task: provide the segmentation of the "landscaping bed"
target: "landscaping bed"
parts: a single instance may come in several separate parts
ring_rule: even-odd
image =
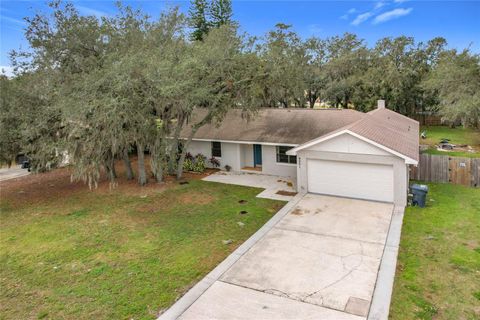
[[[89,190],[83,183],[69,183],[69,169],[59,169],[46,174],[34,175],[2,183],[0,239],[0,319],[31,319],[35,318],[56,319],[153,319],[203,277],[259,228],[283,206],[285,202],[256,198],[261,189],[201,181],[202,175],[186,175],[184,185],[170,178],[163,184],[152,183],[141,189],[135,182],[120,179],[117,189],[110,189],[106,180],[95,190]]]
[[[390,319],[480,319],[480,189],[448,184],[429,184],[430,190],[428,195],[426,208],[408,207],[405,214],[390,314]]]

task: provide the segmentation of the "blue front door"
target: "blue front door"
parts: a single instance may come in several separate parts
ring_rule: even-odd
[[[253,144],[254,162],[254,167],[263,165],[262,164],[262,146],[260,145],[255,144],[254,146]]]

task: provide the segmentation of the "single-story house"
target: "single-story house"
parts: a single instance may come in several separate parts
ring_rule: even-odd
[[[385,108],[385,102],[380,100],[377,108],[367,113],[346,109],[286,109],[276,108],[262,109],[250,120],[243,118],[241,110],[231,110],[219,125],[212,124],[199,128],[187,150],[193,155],[200,153],[209,158],[214,157],[220,161],[221,167],[230,166],[232,171],[251,172],[295,178],[297,191],[301,193],[314,193],[388,202],[403,206],[407,203],[409,172],[409,165],[417,165],[419,156],[419,126],[418,122]],[[197,109],[191,120],[200,119],[204,114],[205,110]],[[181,138],[187,138],[190,128],[182,131]]]

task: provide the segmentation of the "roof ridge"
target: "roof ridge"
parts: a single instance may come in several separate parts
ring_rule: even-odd
[[[415,123],[419,123],[418,121],[407,116],[403,115],[402,114],[387,108],[383,108],[381,109],[377,108],[375,109],[370,111],[366,114],[370,114],[377,113],[374,111],[380,111],[384,110],[390,113],[396,114],[395,115],[403,118]]]

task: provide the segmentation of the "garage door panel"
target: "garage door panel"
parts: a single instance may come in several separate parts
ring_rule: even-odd
[[[308,191],[313,193],[317,193],[363,199],[389,202],[393,202],[393,166],[387,165],[360,163],[311,159],[307,159],[307,169]]]

